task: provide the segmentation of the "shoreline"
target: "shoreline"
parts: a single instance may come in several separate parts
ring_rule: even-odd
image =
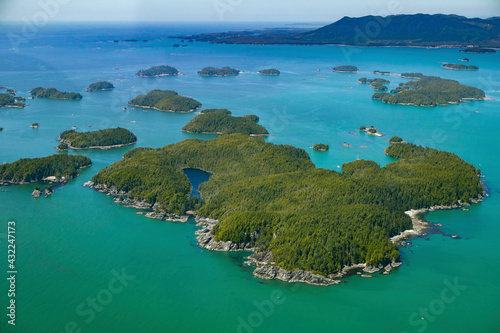
[[[102,146],[82,147],[75,147],[71,146],[71,142],[67,140],[64,140],[59,137],[56,140],[59,142],[64,143],[68,145],[68,149],[59,149],[58,147],[54,147],[57,152],[62,152],[72,150],[80,150],[93,149],[108,150],[110,149],[123,147],[135,144],[137,143],[137,141],[125,144],[121,144],[109,146]]]
[[[189,113],[194,112],[201,109],[202,107],[203,106],[198,107],[198,108],[187,111],[182,111],[164,110],[153,107],[147,106],[143,106],[135,105],[128,103],[128,106],[145,109],[151,109],[159,111],[177,113]]]

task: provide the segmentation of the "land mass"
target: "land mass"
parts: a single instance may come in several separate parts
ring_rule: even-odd
[[[239,74],[241,72],[238,70],[227,66],[225,67],[220,68],[210,67],[206,67],[201,70],[196,73],[202,76],[215,77],[235,76]]]
[[[464,16],[437,14],[433,15],[423,14],[413,15],[367,16],[354,18],[347,16],[336,22],[315,30],[310,31],[270,30],[229,32],[225,33],[204,34],[174,38],[191,38],[200,41],[223,44],[274,44],[315,45],[330,44],[360,46],[403,46],[436,47],[442,46],[465,47],[472,45],[482,47],[500,47],[500,18],[496,17],[486,19],[462,17]],[[372,29],[377,29],[377,34],[372,37],[368,27]]]
[[[69,130],[63,131],[57,139],[57,141],[61,142],[57,148],[56,146],[56,151],[63,151],[71,149],[87,149],[91,148],[96,149],[108,149],[130,145],[137,143],[137,138],[133,133],[126,129],[117,127],[119,128],[113,128],[88,132],[77,132],[74,130]]]
[[[318,143],[318,144],[313,145],[312,148],[313,149],[317,151],[324,152],[324,151],[328,151],[329,149],[329,145],[327,144]]]
[[[153,90],[144,95],[140,95],[130,101],[128,105],[143,108],[150,108],[161,111],[177,112],[184,113],[192,112],[202,107],[201,103],[189,97],[179,96],[177,92],[169,90]]]
[[[31,96],[39,98],[53,99],[64,100],[79,100],[83,98],[81,94],[73,92],[63,92],[59,91],[55,88],[48,88],[39,87],[32,89],[30,92]]]
[[[93,83],[86,88],[85,91],[86,92],[105,91],[111,90],[115,88],[114,85],[109,82],[103,81],[98,81],[100,82]]]
[[[21,97],[17,97],[10,95],[12,94],[4,93],[0,93],[0,107],[3,108],[23,108],[27,105],[24,103],[25,99]]]
[[[476,66],[472,65],[469,66],[461,64],[453,64],[447,63],[442,65],[442,68],[448,69],[459,70],[478,70],[480,69]]]
[[[385,103],[392,104],[423,106],[433,106],[440,105],[457,104],[464,100],[482,100],[486,97],[483,90],[473,87],[460,84],[458,81],[428,76],[424,76],[420,79],[415,81],[410,81],[404,84],[402,83],[395,89],[391,90],[391,93],[376,93],[371,97],[375,100],[380,100]]]
[[[478,169],[453,154],[404,143],[396,143],[385,150],[388,155],[402,159],[382,167],[372,161],[357,160],[343,165],[343,173],[316,168],[305,151],[291,146],[266,143],[263,138],[231,133],[208,141],[192,139],[158,149],[138,148],[127,152],[121,160],[99,172],[87,186],[140,204],[142,208],[154,209],[150,216],[171,219],[172,214],[182,215],[192,211],[215,222],[199,231],[200,246],[217,250],[250,250],[265,257],[254,274],[261,277],[286,279],[286,272],[294,272],[292,281],[329,285],[348,267],[359,263],[371,272],[373,267],[390,267],[399,260],[399,251],[390,238],[414,227],[410,218],[405,211],[436,206],[470,202],[483,195]],[[199,185],[200,200],[190,197],[192,187],[183,171],[184,168],[196,168],[212,174],[210,180]]]
[[[7,184],[25,184],[31,182],[64,182],[78,176],[77,170],[83,168],[91,166],[92,162],[88,157],[77,155],[58,154],[40,158],[24,158],[11,163],[0,165],[0,183]]]
[[[135,76],[144,77],[151,77],[172,76],[177,76],[179,73],[178,69],[175,68],[170,66],[163,65],[161,66],[155,66],[145,70],[141,70],[135,74],[137,75]]]
[[[281,72],[279,70],[275,69],[264,69],[259,71],[259,74],[264,75],[273,76],[277,76],[281,74]]]
[[[269,135],[268,131],[262,126],[256,123],[259,118],[255,115],[249,115],[241,117],[236,117],[232,116],[230,111],[226,109],[209,109],[194,118],[182,128],[182,131],[192,133],[230,134],[239,133],[249,135]]]

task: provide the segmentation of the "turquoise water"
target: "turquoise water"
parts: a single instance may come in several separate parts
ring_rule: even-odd
[[[0,26],[0,85],[11,87],[22,96],[37,85],[52,86],[65,91],[80,91],[97,80],[110,80],[117,88],[112,92],[85,93],[82,101],[29,100],[26,109],[0,109],[0,162],[53,154],[58,133],[75,125],[82,130],[123,126],[138,135],[137,145],[106,151],[82,151],[93,160],[93,165],[48,198],[31,198],[34,185],[10,186],[0,193],[0,268],[7,272],[7,221],[16,220],[17,258],[16,327],[8,326],[5,314],[1,313],[0,332],[167,332],[299,332],[303,331],[392,332],[498,332],[500,322],[498,264],[500,221],[497,212],[499,206],[500,158],[495,147],[499,141],[500,54],[467,54],[471,64],[482,68],[477,72],[464,72],[441,69],[441,62],[456,62],[465,55],[453,49],[379,48],[347,49],[335,46],[256,46],[192,43],[186,48],[170,48],[177,41],[161,38],[171,34],[228,29],[206,26],[153,26],[149,27],[99,26],[58,26],[45,28],[14,51],[5,32],[19,33],[20,26]],[[235,115],[256,114],[271,134],[267,141],[304,148],[318,167],[334,169],[357,158],[372,159],[383,165],[392,161],[382,153],[388,136],[397,135],[410,141],[453,152],[481,168],[491,197],[467,211],[444,211],[428,214],[426,219],[443,224],[443,233],[460,235],[460,240],[437,234],[411,241],[413,246],[401,249],[404,265],[390,275],[364,279],[354,276],[337,286],[319,287],[261,280],[251,276],[252,268],[243,264],[244,253],[216,253],[197,248],[193,220],[185,224],[150,220],[112,202],[112,198],[82,187],[96,172],[120,159],[123,154],[134,147],[159,147],[189,138],[210,138],[214,136],[186,134],[179,129],[196,115],[124,109],[129,99],[153,89],[172,89],[201,101],[206,108],[229,108]],[[372,88],[356,83],[360,77],[376,77],[368,71],[415,72],[455,79],[483,89],[491,100],[437,108],[386,105],[371,100]],[[134,76],[139,69],[166,63],[184,72],[184,76],[145,80]],[[249,72],[229,78],[204,78],[194,73],[203,67],[227,65]],[[355,64],[363,72],[356,74],[331,73],[329,68],[344,64]],[[387,137],[379,138],[356,133],[360,125],[374,125]],[[280,77],[258,76],[258,69],[275,67],[283,71]],[[8,283],[3,279],[0,285],[1,307],[6,312]],[[112,39],[149,38],[150,43],[113,43]],[[308,148],[319,142],[331,145],[328,152],[320,153]],[[389,89],[406,80],[391,75]],[[120,284],[115,275],[123,273],[130,277]],[[447,284],[455,281],[459,286],[454,295]],[[420,308],[430,308],[429,314],[420,315]],[[40,123],[40,129],[30,129],[32,122]],[[342,146],[343,141],[353,145],[349,148]]]

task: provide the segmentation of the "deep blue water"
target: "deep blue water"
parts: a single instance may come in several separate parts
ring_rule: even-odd
[[[200,184],[209,180],[211,174],[199,169],[187,168],[182,170],[186,176],[187,176],[193,188],[192,187],[191,197],[195,196],[201,199],[200,193],[198,191]]]

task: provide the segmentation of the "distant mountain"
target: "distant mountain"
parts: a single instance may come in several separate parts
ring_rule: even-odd
[[[393,15],[385,17],[377,16],[366,16],[358,18],[345,17],[336,22],[313,31],[299,32],[274,30],[251,32],[235,32],[199,35],[189,37],[202,41],[207,41],[215,43],[236,44],[338,44],[368,46],[436,46],[449,45],[463,47],[470,45],[484,47],[500,47],[500,17],[495,17],[487,19],[467,18],[462,16],[437,14],[433,15],[423,14],[413,15]]]

